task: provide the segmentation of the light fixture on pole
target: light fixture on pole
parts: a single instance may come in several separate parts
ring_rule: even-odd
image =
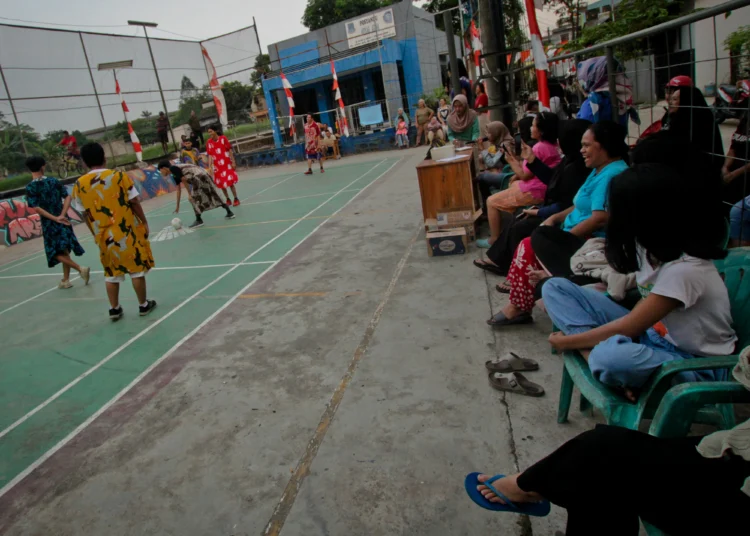
[[[121,92],[118,79],[117,78],[117,69],[133,68],[133,60],[123,60],[121,61],[102,63],[98,64],[97,69],[100,71],[112,70],[114,76],[116,92],[118,96],[121,96]],[[128,116],[128,109],[123,97],[121,100],[122,108],[125,120],[134,150],[138,162],[142,161],[142,149],[138,138],[133,128]]]
[[[147,28],[156,28],[159,24],[152,22],[148,22],[132,20],[128,20],[128,25],[135,26],[140,26],[143,28],[155,75],[163,106],[163,109],[166,116],[170,132],[172,136],[173,147],[176,152],[177,149],[176,140],[169,117],[167,106],[154,57],[149,37],[147,32]]]

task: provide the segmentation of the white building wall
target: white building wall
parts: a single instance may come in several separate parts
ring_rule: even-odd
[[[741,26],[750,24],[750,6],[732,11],[730,16],[726,18],[722,15],[715,17],[716,31],[714,33],[714,24],[711,18],[697,22],[691,25],[692,40],[695,51],[696,64],[695,69],[695,82],[697,87],[703,90],[705,86],[713,82],[719,84],[731,82],[731,77],[729,54],[724,48],[723,43],[727,36]],[[718,0],[695,0],[695,9],[704,9],[724,3]],[[718,59],[716,52],[718,45]]]

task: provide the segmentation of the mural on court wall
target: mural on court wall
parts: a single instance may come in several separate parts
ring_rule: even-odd
[[[0,200],[0,245],[12,246],[41,236],[41,218],[34,208],[28,207],[25,198],[19,197],[4,200]],[[131,170],[127,172],[133,181],[139,193],[142,200],[149,199],[176,191],[176,184],[169,178],[164,178],[155,167],[151,166],[146,168]],[[71,207],[68,212],[68,217],[74,225],[82,222],[81,215]],[[71,191],[73,185],[68,185],[66,190]]]

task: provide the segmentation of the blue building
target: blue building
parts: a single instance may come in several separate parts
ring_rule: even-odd
[[[391,125],[401,107],[413,118],[418,99],[447,84],[449,63],[446,34],[434,25],[435,16],[412,5],[411,1],[405,0],[391,6],[268,46],[272,70],[262,82],[273,130],[276,148],[291,142],[287,133],[289,111],[280,76],[281,70],[293,87],[296,124],[300,126],[305,113],[313,113],[318,121],[332,126],[336,119],[334,98],[330,60],[334,60],[342,98],[345,104],[350,134],[359,135],[375,128],[384,128]],[[454,39],[459,55],[463,49],[457,35]],[[276,122],[275,117],[286,117]]]

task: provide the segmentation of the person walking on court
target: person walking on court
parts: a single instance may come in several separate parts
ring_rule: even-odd
[[[320,172],[325,173],[319,151],[320,147],[321,130],[318,125],[313,119],[312,115],[308,114],[304,130],[305,134],[305,146],[306,156],[308,163],[308,170],[303,174],[308,175],[313,175],[312,166],[313,160],[318,160],[320,167]]]
[[[226,212],[226,219],[230,220],[235,218],[235,214],[231,210],[228,203],[224,203],[215,187],[211,178],[207,171],[196,165],[191,164],[173,165],[168,161],[161,161],[158,165],[158,169],[161,175],[166,178],[171,176],[177,186],[177,198],[175,214],[179,213],[182,187],[186,190],[188,198],[193,207],[196,221],[188,227],[192,229],[203,226],[202,213],[209,210],[220,207],[224,208]]]
[[[163,151],[165,155],[169,153],[168,146],[168,139],[169,121],[167,117],[164,112],[160,112],[157,121],[156,125],[157,129],[157,136],[161,144]]]
[[[138,300],[140,316],[148,315],[157,305],[155,301],[148,299],[145,275],[155,265],[148,238],[149,227],[133,181],[126,173],[106,169],[106,160],[103,148],[97,143],[88,143],[81,148],[81,156],[90,171],[78,179],[73,188],[73,206],[82,214],[94,237],[100,251],[100,259],[104,270],[107,294],[110,302],[109,318],[115,322],[123,316],[123,309],[119,301],[120,283],[124,282],[125,275],[129,274]]]
[[[68,219],[67,215],[71,202],[71,198],[66,189],[58,179],[44,175],[46,162],[42,156],[32,156],[26,160],[26,165],[32,175],[32,180],[26,187],[26,198],[29,208],[33,208],[41,218],[43,238],[48,267],[52,268],[58,264],[63,264],[63,278],[58,285],[58,289],[68,289],[73,286],[70,280],[70,274],[71,268],[78,272],[86,285],[90,277],[90,268],[81,266],[71,259],[70,253],[80,256],[84,254],[84,250],[79,243]]]
[[[205,143],[204,140],[199,118],[196,114],[195,111],[191,111],[190,117],[188,123],[191,129],[191,134],[190,138],[193,139],[193,143],[196,148],[200,148],[201,145]],[[198,144],[196,142],[197,139],[200,139],[200,145]]]
[[[223,135],[221,124],[217,124],[208,128],[209,139],[206,143],[206,151],[209,157],[209,172],[213,176],[215,185],[222,191],[226,199],[227,204],[240,205],[235,185],[238,181],[238,177],[236,171],[236,164],[231,145],[227,137]],[[230,188],[234,197],[233,204],[230,200],[227,188]]]

